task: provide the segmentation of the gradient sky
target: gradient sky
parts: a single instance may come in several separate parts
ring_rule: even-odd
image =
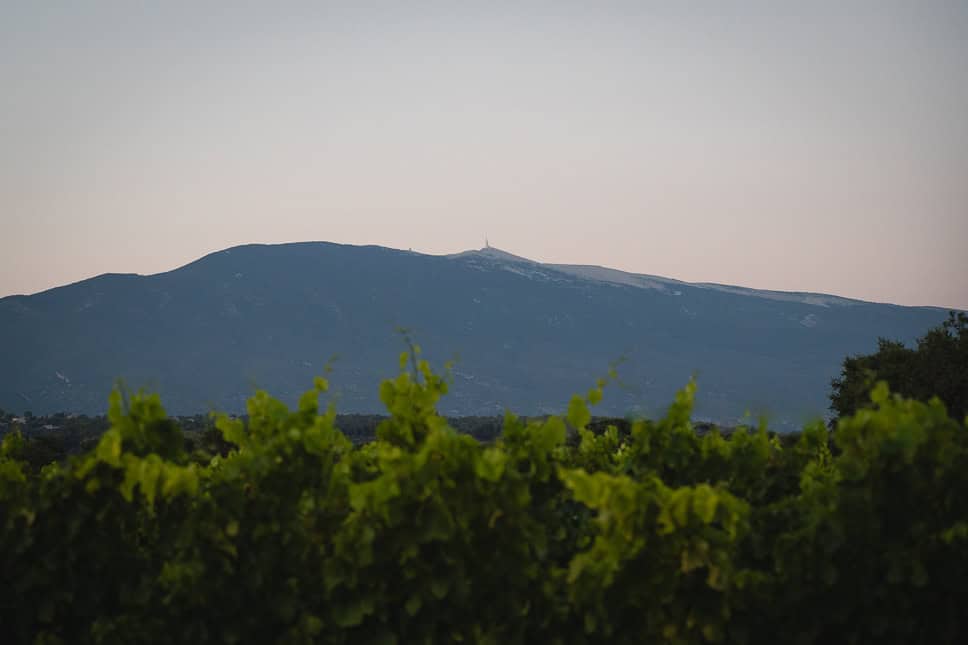
[[[493,245],[542,261],[594,264],[694,281],[710,281],[771,289],[824,292],[878,301],[968,308],[968,2],[917,0],[762,2],[386,2],[51,2],[5,0],[0,12],[0,294],[29,293],[106,272],[152,273],[177,267],[206,253],[240,243],[324,240],[446,253],[482,246],[485,232]]]

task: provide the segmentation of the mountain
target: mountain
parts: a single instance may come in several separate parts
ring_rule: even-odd
[[[406,327],[435,364],[455,357],[452,389],[440,408],[448,415],[498,414],[508,407],[521,414],[560,413],[572,393],[585,391],[621,356],[620,383],[608,389],[598,414],[658,414],[694,373],[698,379],[697,417],[730,423],[748,413],[767,414],[776,426],[791,427],[826,412],[829,384],[845,355],[874,351],[878,336],[911,341],[945,319],[944,309],[877,304],[819,294],[764,291],[714,284],[695,284],[594,266],[541,264],[490,247],[443,257],[379,247],[313,242],[277,245],[248,245],[217,252],[178,269],[150,276],[109,274],[32,295],[0,298],[0,408],[35,412],[102,412],[115,379],[160,393],[170,413],[187,414],[214,409],[237,413],[257,387],[292,403],[333,356],[333,395],[341,412],[379,412],[378,381],[396,373],[398,353],[405,347],[397,327]]]

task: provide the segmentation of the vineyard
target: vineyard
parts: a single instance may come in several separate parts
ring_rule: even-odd
[[[413,353],[402,355],[399,376],[379,386],[388,413],[374,441],[356,447],[336,428],[336,410],[322,406],[328,382],[318,377],[294,411],[262,392],[250,399],[245,420],[220,417],[216,425],[232,450],[215,456],[186,451],[180,427],[166,416],[158,396],[112,394],[108,428],[92,451],[35,472],[19,459],[24,439],[11,432],[0,449],[0,636],[5,643],[824,643],[957,643],[968,630],[968,426],[949,416],[941,402],[922,403],[892,395],[882,383],[872,392],[873,406],[840,419],[831,432],[821,421],[803,428],[794,440],[781,442],[767,427],[698,435],[690,421],[695,385],[685,386],[662,419],[592,431],[588,423],[608,378],[569,403],[565,417],[523,421],[508,413],[499,439],[485,444],[454,430],[435,410],[448,381]]]

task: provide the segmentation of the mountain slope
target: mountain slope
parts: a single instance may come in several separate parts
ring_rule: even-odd
[[[619,370],[623,384],[608,391],[601,412],[656,414],[694,373],[700,385],[697,415],[730,423],[748,411],[768,414],[779,424],[794,424],[825,411],[830,382],[846,354],[873,351],[878,335],[910,341],[944,319],[944,310],[877,304],[815,294],[791,294],[685,282],[594,267],[541,264],[491,248],[448,256],[433,256],[372,246],[361,247],[318,242],[238,247],[218,252],[173,271],[150,276],[106,275],[33,295],[0,298],[0,407],[14,410],[101,412],[115,378],[160,392],[170,412],[190,413],[212,409],[239,411],[257,386],[292,402],[334,354],[332,382],[340,411],[379,411],[378,381],[396,372],[396,356],[403,347],[397,327],[408,327],[433,361],[457,357],[452,390],[440,408],[447,414],[495,414],[508,407],[524,415],[560,411],[572,392],[586,390],[619,356],[627,358]]]

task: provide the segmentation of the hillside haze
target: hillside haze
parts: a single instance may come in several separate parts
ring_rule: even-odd
[[[341,412],[379,412],[378,381],[396,373],[398,353],[405,348],[398,328],[406,327],[436,365],[454,358],[452,390],[439,407],[447,415],[498,414],[507,408],[524,415],[561,412],[573,392],[584,392],[621,356],[620,383],[608,389],[598,414],[659,414],[693,374],[699,383],[697,417],[732,424],[746,413],[767,414],[775,426],[790,427],[827,412],[829,385],[845,355],[874,351],[878,336],[910,341],[945,319],[944,309],[870,303],[825,295],[759,291],[722,285],[693,284],[599,267],[540,264],[491,247],[443,257],[378,247],[313,242],[277,245],[248,245],[217,252],[176,270],[151,276],[108,274],[34,295],[0,298],[0,407],[14,411],[102,413],[115,380],[159,392],[169,412],[185,415],[214,409],[241,413],[246,398],[259,388],[292,403],[333,356],[333,395]]]

